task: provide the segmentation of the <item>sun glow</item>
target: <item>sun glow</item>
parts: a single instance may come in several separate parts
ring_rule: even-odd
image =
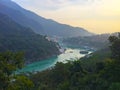
[[[34,1],[30,0],[13,0],[15,1],[24,7],[33,11],[34,11],[41,16],[45,17],[46,18],[52,19],[62,23],[71,25],[73,26],[82,27],[88,30],[89,31],[96,33],[109,33],[116,32],[120,31],[120,0],[72,0],[74,1],[70,0],[45,0],[40,2],[40,0],[35,0],[33,4],[32,2]]]

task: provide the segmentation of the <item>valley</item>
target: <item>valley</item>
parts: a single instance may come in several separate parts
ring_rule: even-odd
[[[23,69],[19,70],[18,69],[18,73],[22,72],[20,73],[24,72],[23,73],[27,72],[31,72],[34,73],[32,72],[42,71],[48,69],[53,68],[57,62],[67,63],[69,61],[73,61],[78,59],[79,61],[80,58],[86,56],[84,55],[88,55],[86,54],[80,54],[80,51],[84,51],[83,50],[87,51],[88,50],[84,49],[80,48],[82,49],[78,48],[79,49],[64,47],[66,46],[62,47],[64,46],[61,47],[66,49],[65,50],[62,54],[52,57],[49,58],[41,61],[32,63],[33,64],[26,65]],[[91,52],[93,51],[88,51],[89,53],[87,54],[93,53]]]
[[[119,16],[119,12],[120,0],[0,0],[0,90],[120,90],[120,39]]]

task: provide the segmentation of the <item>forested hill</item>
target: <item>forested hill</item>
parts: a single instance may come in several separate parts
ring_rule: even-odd
[[[110,50],[106,49],[101,50],[94,53],[88,57],[85,57],[79,60],[77,60],[66,63],[65,64],[60,62],[56,64],[54,68],[41,72],[37,73],[32,75],[31,78],[34,83],[35,87],[33,90],[35,90],[39,88],[41,90],[120,90],[120,33],[119,36],[110,36],[109,39],[110,46]]]
[[[16,52],[20,52],[18,51],[24,52],[25,56],[26,63],[29,63],[40,60],[53,56],[59,54],[59,51],[56,45],[57,45],[57,43],[50,41],[47,40],[45,36],[42,36],[34,33],[30,28],[26,28],[20,25],[15,22],[10,18],[7,16],[0,13],[0,52],[11,51]]]
[[[67,44],[69,46],[75,47],[78,48],[82,47],[83,48],[87,48],[85,47],[89,48],[98,49],[105,48],[109,46],[109,42],[108,39],[110,35],[115,35],[116,37],[117,33],[112,33],[114,34],[105,34],[97,35],[82,37],[76,37],[64,39],[63,42]]]

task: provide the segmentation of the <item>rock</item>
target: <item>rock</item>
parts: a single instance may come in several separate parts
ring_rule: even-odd
[[[88,51],[80,51],[80,54],[88,54]]]

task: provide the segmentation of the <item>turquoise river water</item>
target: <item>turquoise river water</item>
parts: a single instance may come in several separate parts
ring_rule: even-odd
[[[49,68],[54,66],[57,62],[61,62],[66,63],[68,59],[69,60],[75,60],[84,56],[86,55],[84,54],[80,54],[80,51],[84,49],[78,49],[66,48],[66,51],[63,53],[55,57],[52,57],[48,59],[33,63],[26,66],[22,69],[17,71],[20,73],[21,72],[33,72],[45,70]]]

